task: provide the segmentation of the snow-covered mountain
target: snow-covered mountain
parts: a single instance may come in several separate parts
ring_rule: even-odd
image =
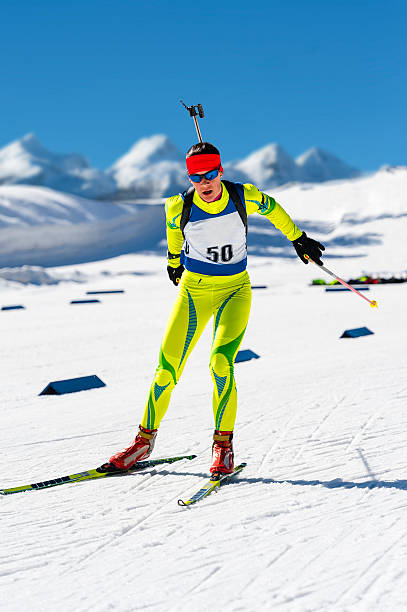
[[[114,193],[116,189],[115,181],[105,172],[91,168],[88,162],[83,156],[75,154],[58,154],[48,151],[38,140],[35,135],[30,133],[22,138],[11,143],[0,150],[0,184],[23,184],[43,186],[65,192],[92,198]]]
[[[116,181],[119,195],[135,197],[148,197],[152,198],[166,196],[185,190],[188,186],[184,157],[166,135],[158,134],[147,138],[143,138],[135,143],[133,147],[112,166],[106,173]]]
[[[352,178],[359,176],[360,172],[333,155],[316,147],[311,148],[296,159],[292,157],[277,143],[272,143],[252,153],[245,159],[225,164],[225,172],[233,174],[233,179],[239,180],[239,174],[244,182],[246,178],[261,189],[269,189],[284,184],[294,182],[322,182],[333,180]]]
[[[227,170],[232,169],[237,175],[241,171],[252,182],[261,189],[283,184],[289,182],[297,181],[301,180],[302,176],[300,169],[293,158],[277,143],[272,143],[254,152],[244,159],[226,166]]]
[[[47,150],[32,133],[0,149],[0,185],[25,184],[44,186],[64,192],[97,199],[127,199],[167,197],[188,187],[184,156],[164,134],[158,134],[140,139],[105,172],[91,168],[85,158],[76,154],[56,154]],[[318,148],[313,148],[294,159],[277,143],[273,143],[253,152],[244,159],[228,162],[224,159],[225,178],[241,182],[252,182],[262,190],[293,182],[321,182],[359,176],[359,171],[343,162],[333,155]]]
[[[357,169],[350,166],[332,154],[317,147],[314,147],[305,152],[296,159],[296,164],[299,169],[300,180],[308,182],[322,182],[332,180],[351,178],[361,175]]]

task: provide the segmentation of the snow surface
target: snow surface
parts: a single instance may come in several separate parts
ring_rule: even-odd
[[[267,289],[254,290],[251,317],[241,349],[253,349],[261,358],[236,365],[239,407],[235,433],[235,460],[249,463],[237,480],[192,508],[178,508],[177,500],[194,492],[208,475],[212,429],[211,380],[208,365],[212,329],[208,326],[187,364],[157,438],[154,457],[196,452],[197,459],[119,478],[67,485],[1,498],[0,609],[9,612],[55,610],[70,612],[150,610],[156,612],[220,609],[230,611],[279,610],[286,612],[332,611],[404,611],[407,607],[407,421],[406,284],[374,286],[365,295],[379,303],[377,311],[352,293],[326,293],[323,287],[310,286],[311,279],[324,274],[313,265],[305,266],[277,242],[268,247],[265,242],[277,234],[263,234],[267,225],[252,224],[250,230],[255,236],[248,267],[253,285],[267,285]],[[0,312],[0,332],[2,342],[0,448],[0,488],[37,481],[97,467],[135,435],[157,362],[159,346],[176,288],[167,280],[165,257],[138,253],[101,261],[44,270],[59,284],[26,285],[11,279],[0,281],[0,306],[23,303],[25,310]],[[326,238],[346,227],[355,243],[331,242],[324,263],[342,276],[359,274],[360,269],[405,270],[405,169],[361,180],[304,189],[298,186],[277,193],[289,212],[315,223],[316,237]],[[37,396],[50,381],[97,374],[107,387],[64,396]],[[86,297],[86,290],[124,289],[126,293],[100,296],[100,303],[72,307],[70,300]],[[375,334],[355,339],[339,339],[345,329],[366,326]],[[380,232],[380,240],[356,243],[358,233]]]

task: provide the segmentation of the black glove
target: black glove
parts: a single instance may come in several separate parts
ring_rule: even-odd
[[[181,265],[176,268],[170,267],[172,266],[167,266],[167,268],[168,276],[175,286],[178,286],[179,283],[183,272],[184,271],[184,267],[185,266]]]
[[[314,262],[321,266],[324,265],[320,259],[325,248],[321,243],[308,237],[304,231],[301,236],[292,242],[293,245],[300,259],[306,264],[308,264],[308,260],[303,255],[308,255]]]

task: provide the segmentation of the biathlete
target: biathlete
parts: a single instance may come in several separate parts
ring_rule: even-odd
[[[234,375],[234,362],[246,329],[251,305],[251,284],[246,270],[247,260],[247,214],[258,213],[265,217],[291,241],[299,257],[307,264],[305,253],[321,265],[323,245],[309,237],[299,229],[281,206],[271,197],[260,191],[254,185],[222,182],[223,171],[219,150],[210,143],[200,142],[189,149],[185,160],[191,186],[187,192],[169,198],[166,203],[166,222],[168,246],[168,274],[171,281],[180,288],[168,320],[159,355],[159,363],[147,399],[139,431],[133,443],[110,458],[109,463],[119,469],[129,469],[138,461],[146,459],[152,452],[160,423],[166,412],[172,392],[180,377],[189,356],[209,320],[213,316],[213,338],[210,357],[210,370],[213,381],[213,411],[215,427],[213,438],[211,473],[232,473],[234,465],[232,440],[237,408],[237,396]]]

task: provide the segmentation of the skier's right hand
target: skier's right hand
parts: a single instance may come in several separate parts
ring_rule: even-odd
[[[178,286],[179,283],[183,272],[184,272],[184,267],[185,266],[181,265],[176,268],[170,267],[172,266],[167,266],[167,268],[168,276],[175,286]]]

